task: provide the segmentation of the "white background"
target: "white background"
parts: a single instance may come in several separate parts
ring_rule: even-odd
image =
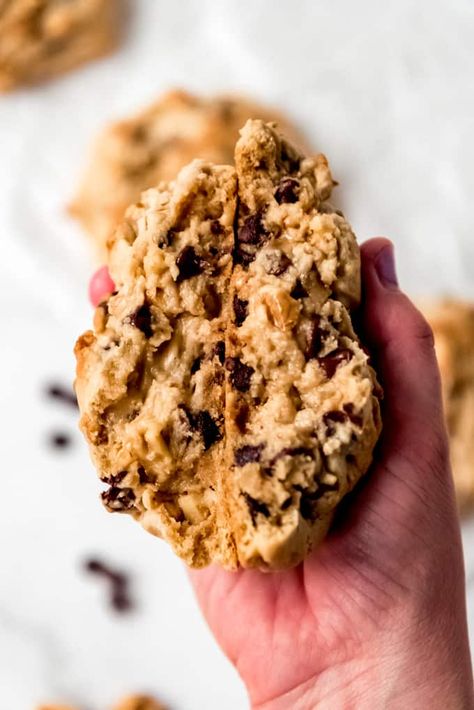
[[[124,691],[153,689],[176,710],[245,709],[246,697],[236,674],[216,647],[197,610],[183,568],[165,547],[125,517],[106,515],[98,500],[99,485],[76,427],[75,414],[42,396],[43,385],[51,380],[72,381],[74,364],[71,352],[76,336],[91,323],[85,290],[92,263],[86,240],[64,210],[83,166],[91,139],[106,121],[134,111],[175,85],[201,92],[239,90],[286,110],[330,159],[335,177],[342,183],[334,201],[343,207],[360,238],[389,234],[396,243],[401,283],[414,295],[450,292],[474,297],[474,251],[472,208],[474,189],[474,5],[472,0],[357,0],[179,0],[133,0],[125,42],[118,53],[53,83],[0,98],[0,366],[1,370],[0,657],[0,710],[31,710],[39,700],[67,701],[95,710],[103,710]],[[81,561],[90,553],[99,554],[131,571],[139,610],[135,614],[117,618],[107,609],[103,587],[81,571]],[[57,453],[47,447],[47,436],[57,427],[73,434],[74,448]],[[474,575],[474,523],[464,525],[468,575]],[[470,623],[474,625],[474,586],[470,598]]]

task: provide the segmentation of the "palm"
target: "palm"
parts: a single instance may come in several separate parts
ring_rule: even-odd
[[[392,469],[391,464],[382,463],[372,471],[368,483],[352,503],[350,517],[330,534],[322,546],[297,568],[281,573],[265,574],[250,569],[233,573],[214,568],[191,573],[201,606],[218,641],[249,687],[256,702],[268,701],[310,681],[327,667],[341,663],[369,645],[373,632],[394,623],[397,613],[392,601],[411,584],[417,584],[412,569],[418,565],[416,549],[427,565],[426,550],[419,545],[420,537],[428,542],[433,532],[422,491],[422,480],[418,492],[404,482],[416,480],[417,466],[405,463],[411,470]],[[432,503],[448,510],[453,503],[449,496]],[[440,568],[439,549],[434,548],[432,562]],[[440,458],[436,451],[432,453],[433,463]],[[413,460],[421,454],[413,451]]]

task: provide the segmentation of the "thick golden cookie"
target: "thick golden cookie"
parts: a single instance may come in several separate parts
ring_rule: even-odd
[[[298,143],[302,141],[295,128],[275,111],[239,97],[224,97],[204,98],[175,90],[164,95],[149,107],[133,117],[111,124],[97,139],[90,161],[70,209],[72,215],[76,217],[93,238],[99,258],[106,259],[107,241],[122,218],[126,208],[138,198],[143,190],[175,178],[181,168],[196,158],[219,164],[231,164],[238,132],[249,117],[259,117],[266,120],[277,120],[286,134],[294,137]]]
[[[376,380],[351,325],[350,309],[358,304],[360,291],[359,250],[349,225],[327,202],[333,182],[324,156],[306,160],[269,125],[256,119],[246,124],[236,148],[236,169],[197,161],[183,169],[175,182],[145,192],[115,234],[111,244],[110,269],[117,290],[95,313],[95,330],[82,336],[75,347],[78,361],[76,388],[82,415],[81,424],[102,480],[110,487],[101,495],[108,510],[131,513],[148,531],[164,537],[189,565],[200,567],[215,561],[228,568],[243,566],[275,569],[297,564],[325,534],[337,504],[367,470],[380,429]]]
[[[24,0],[0,0],[0,92],[9,90],[23,84],[30,84],[65,72],[85,62],[109,52],[116,45],[118,18],[117,0]]]
[[[134,695],[132,696],[128,696],[120,701],[119,703],[113,706],[113,710],[166,710],[165,706],[160,703],[152,697],[143,695]],[[76,710],[70,706],[51,704],[41,706],[36,710]]]
[[[472,509],[474,505],[474,303],[446,299],[442,301],[420,304],[434,332],[436,352],[442,379],[444,406],[450,440],[451,459],[457,498],[459,506],[462,510]]]

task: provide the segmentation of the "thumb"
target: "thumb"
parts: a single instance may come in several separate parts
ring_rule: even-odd
[[[386,239],[378,238],[365,242],[361,248],[364,299],[362,312],[363,328],[375,358],[385,391],[384,416],[386,423],[384,443],[414,463],[432,460],[433,454],[447,460],[448,453],[443,413],[439,372],[435,355],[433,335],[429,325],[407,296],[399,290],[395,269],[393,244]]]

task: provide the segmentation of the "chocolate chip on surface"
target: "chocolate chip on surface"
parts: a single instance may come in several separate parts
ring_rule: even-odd
[[[212,220],[210,224],[210,230],[213,235],[217,236],[221,234],[224,230],[224,229],[221,223],[216,219],[217,220]]]
[[[274,196],[278,204],[289,203],[293,203],[297,202],[298,198],[299,186],[299,181],[293,178],[283,178],[275,191]]]
[[[351,403],[347,403],[343,405],[343,409],[352,423],[361,428],[363,424],[363,417],[355,413],[355,406]]]
[[[191,414],[193,427],[198,430],[202,437],[205,450],[208,450],[213,444],[222,439],[222,433],[217,424],[207,410],[197,412],[196,414]]]
[[[235,262],[247,265],[255,259],[256,251],[269,236],[263,224],[261,214],[257,213],[246,218],[243,225],[237,230],[235,249]]]
[[[249,463],[259,462],[264,445],[262,443],[258,445],[245,445],[235,450],[234,455],[234,461],[237,466],[241,467]]]
[[[322,348],[325,331],[320,327],[321,319],[319,315],[315,315],[309,324],[306,333],[304,352],[305,358],[309,360],[316,357]]]
[[[293,299],[297,300],[308,297],[308,293],[303,286],[299,278],[298,278],[293,289],[290,294]]]
[[[340,348],[325,356],[318,359],[318,363],[323,369],[328,379],[331,379],[334,375],[339,365],[348,362],[352,359],[353,355],[351,350],[344,348]]]
[[[176,264],[179,270],[179,274],[177,280],[179,282],[186,280],[199,274],[202,272],[203,266],[201,258],[197,255],[195,249],[190,245],[186,245],[178,255],[176,259]]]
[[[281,276],[292,264],[291,260],[282,252],[275,251],[277,252],[269,253],[267,256],[265,267],[266,273],[270,275]]]
[[[216,355],[219,360],[219,362],[223,365],[225,361],[225,345],[224,341],[218,341],[215,345],[214,347],[213,354]]]
[[[147,339],[151,338],[153,334],[152,325],[151,327],[152,319],[151,310],[147,304],[143,304],[132,314],[129,317],[130,324],[140,330],[144,334]]]
[[[233,307],[236,325],[239,327],[241,326],[247,317],[248,313],[248,301],[246,300],[240,299],[234,294],[233,303]]]
[[[104,505],[110,512],[124,512],[132,509],[134,505],[135,495],[132,489],[128,488],[120,488],[113,486],[111,488],[101,493],[101,498]]]
[[[263,502],[256,499],[247,493],[245,492],[241,492],[244,498],[248,507],[252,522],[255,527],[258,513],[262,515],[266,518],[270,517],[270,512],[268,506]]]
[[[55,432],[50,435],[50,445],[55,448],[60,449],[64,449],[70,447],[72,443],[72,440],[69,434],[62,432]]]
[[[233,387],[239,391],[244,392],[249,391],[252,376],[254,372],[253,368],[240,361],[239,358],[233,357],[228,357],[225,361],[226,368],[230,373],[230,380]]]
[[[46,391],[47,396],[51,398],[62,402],[76,409],[78,408],[77,398],[73,390],[65,387],[58,383],[53,383],[47,386]]]

